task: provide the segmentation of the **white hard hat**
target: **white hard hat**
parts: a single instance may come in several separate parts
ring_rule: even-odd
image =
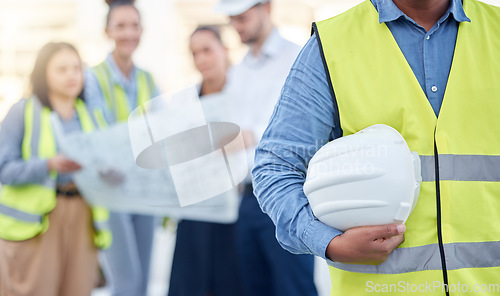
[[[419,155],[415,152],[411,152],[401,134],[393,128],[386,125],[378,124],[364,129],[355,134],[336,139],[322,147],[312,158],[309,164],[307,175],[303,188],[315,215],[320,221],[330,226],[343,231],[357,226],[380,225],[405,222],[415,207],[420,190],[421,177]]]
[[[215,8],[216,11],[224,13],[230,16],[233,16],[238,15],[243,13],[254,6],[258,4],[265,3],[269,2],[269,0],[220,0],[218,4]]]

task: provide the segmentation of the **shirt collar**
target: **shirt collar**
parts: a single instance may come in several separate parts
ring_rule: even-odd
[[[133,81],[133,79],[135,76],[136,69],[135,65],[134,65],[129,77],[126,77],[121,71],[116,63],[116,62],[112,54],[113,53],[109,53],[106,59],[106,61],[110,67],[112,73],[112,77],[115,82],[121,83],[124,85],[129,82]]]
[[[390,22],[398,19],[403,16],[406,16],[393,2],[392,0],[371,0],[379,14],[379,23]],[[451,0],[450,6],[442,19],[446,19],[450,13],[457,22],[470,22],[470,19],[466,15],[463,7],[462,0]]]
[[[259,55],[262,56],[266,56],[273,57],[277,55],[281,52],[283,38],[281,36],[277,28],[273,28],[273,29],[266,40],[263,44]],[[248,55],[252,55],[251,50],[251,48],[248,53]]]

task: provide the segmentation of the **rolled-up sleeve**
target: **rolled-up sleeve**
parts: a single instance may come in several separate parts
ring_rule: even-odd
[[[4,185],[19,185],[42,182],[47,176],[49,172],[46,159],[32,158],[28,161],[23,160],[22,155],[22,143],[24,135],[24,113],[25,99],[14,105],[9,111],[2,123],[0,131],[0,182]]]
[[[334,106],[323,64],[316,39],[313,35],[302,50],[293,66],[282,90],[280,98],[275,108],[269,124],[256,150],[255,163],[252,171],[254,192],[264,212],[268,214],[276,225],[276,235],[279,242],[284,248],[293,253],[304,254],[313,254],[325,259],[325,251],[330,241],[342,232],[324,224],[315,217],[303,191],[303,184],[305,180],[308,163],[316,151],[338,134],[338,128],[334,123]]]

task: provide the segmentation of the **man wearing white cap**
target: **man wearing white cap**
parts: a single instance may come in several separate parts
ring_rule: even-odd
[[[234,122],[241,127],[248,154],[250,166],[253,166],[254,151],[267,125],[289,71],[300,49],[297,45],[282,38],[271,20],[271,3],[267,0],[221,0],[215,10],[229,15],[231,24],[240,36],[241,41],[249,46],[249,50],[241,63],[232,69],[228,78],[228,91],[232,96]],[[314,259],[312,255],[294,255],[282,249],[275,237],[275,227],[270,218],[262,212],[254,195],[250,177],[244,187],[239,219],[237,239],[240,262],[241,277],[246,295],[270,296],[274,295],[301,296],[317,295],[313,279]]]

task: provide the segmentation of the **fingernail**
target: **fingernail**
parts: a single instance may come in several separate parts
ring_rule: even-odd
[[[403,234],[405,231],[406,230],[406,226],[403,224],[398,224],[397,226],[397,230],[399,234]]]

